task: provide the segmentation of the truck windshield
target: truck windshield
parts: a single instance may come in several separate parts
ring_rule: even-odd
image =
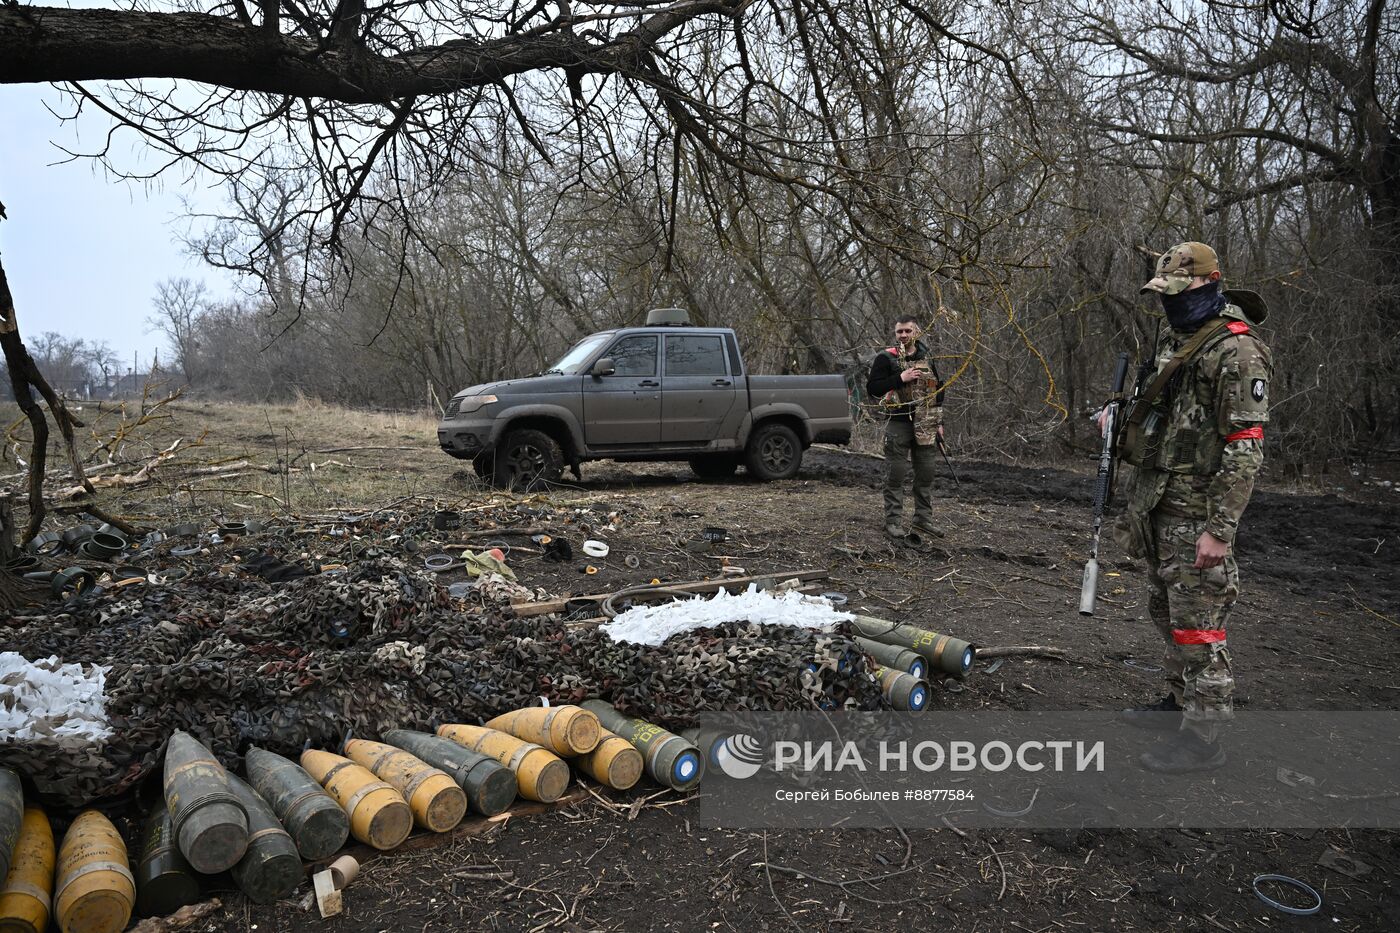
[[[569,375],[582,373],[582,367],[589,358],[599,347],[603,343],[611,337],[611,333],[601,333],[592,335],[582,340],[568,351],[558,360],[548,367],[546,371]]]

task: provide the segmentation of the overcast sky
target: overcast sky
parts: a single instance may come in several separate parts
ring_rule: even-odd
[[[0,86],[0,197],[9,219],[0,223],[0,250],[24,335],[51,331],[107,342],[130,367],[133,352],[139,353],[143,369],[163,339],[147,324],[158,282],[181,276],[205,281],[215,298],[233,293],[233,280],[187,255],[180,238],[187,228],[181,197],[208,211],[222,204],[222,193],[203,179],[188,179],[179,167],[149,185],[110,179],[91,159],[62,163],[67,157],[52,142],[80,152],[100,148],[109,122],[88,116],[81,128],[61,124],[43,105],[61,109],[60,95],[47,85]],[[125,168],[138,170],[152,162],[127,135],[115,153]]]

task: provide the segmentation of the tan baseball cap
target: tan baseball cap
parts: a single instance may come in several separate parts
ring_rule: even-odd
[[[1162,254],[1157,263],[1155,276],[1139,290],[1142,294],[1151,291],[1167,295],[1175,295],[1187,289],[1193,276],[1206,276],[1219,270],[1217,254],[1211,247],[1201,242],[1191,241],[1175,245]]]

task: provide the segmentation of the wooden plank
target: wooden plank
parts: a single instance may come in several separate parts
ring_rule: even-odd
[[[661,587],[697,594],[707,594],[737,586],[742,586],[765,579],[771,579],[779,582],[795,578],[805,582],[829,577],[830,570],[808,570],[804,571],[784,571],[704,581],[692,581],[676,583],[661,583]],[[569,602],[576,600],[602,602],[614,593],[604,593],[591,595],[570,597],[544,601],[512,603],[511,607],[517,617],[530,617],[563,610]]]

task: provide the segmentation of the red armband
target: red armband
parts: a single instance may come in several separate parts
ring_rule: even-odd
[[[1235,441],[1248,440],[1258,440],[1262,441],[1264,437],[1263,427],[1259,425],[1237,431],[1226,436],[1225,441],[1227,444]]]

